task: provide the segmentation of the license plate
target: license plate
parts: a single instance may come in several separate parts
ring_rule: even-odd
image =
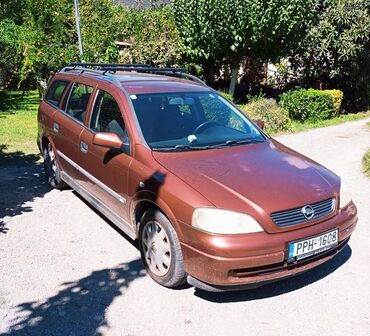
[[[327,250],[333,247],[338,244],[338,229],[333,230],[317,236],[305,239],[299,241],[291,242],[289,245],[289,250],[288,259],[292,259],[294,258],[298,260],[308,257]]]

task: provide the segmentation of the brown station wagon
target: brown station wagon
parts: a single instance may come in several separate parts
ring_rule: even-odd
[[[238,108],[196,78],[177,68],[154,68],[143,65],[134,65],[73,63],[55,75],[39,108],[38,121],[39,125],[38,144],[43,154],[48,181],[55,188],[70,186],[130,237],[138,242],[144,264],[151,277],[163,286],[175,287],[187,282],[197,287],[212,291],[250,288],[298,274],[321,264],[333,257],[346,245],[357,223],[357,211],[346,186],[337,175],[315,162],[272,139],[254,122],[240,112]]]

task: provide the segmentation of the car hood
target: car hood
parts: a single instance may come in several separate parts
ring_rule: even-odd
[[[272,212],[285,210],[309,204],[336,196],[339,190],[340,179],[336,175],[317,163],[273,140],[267,139],[265,142],[212,150],[183,152],[153,152],[154,158],[165,168],[188,184],[204,196],[216,207],[253,214],[262,222],[271,221],[270,216]],[[270,231],[274,231],[272,225]]]

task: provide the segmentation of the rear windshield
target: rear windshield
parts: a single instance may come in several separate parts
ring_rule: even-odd
[[[47,92],[45,99],[46,101],[55,106],[58,106],[65,90],[69,82],[68,81],[56,80],[50,86]]]
[[[170,93],[138,94],[130,96],[145,140],[152,149],[176,149],[185,147],[189,150],[221,145],[264,141],[265,137],[261,133],[240,111],[216,92],[186,92],[178,93],[168,92]]]

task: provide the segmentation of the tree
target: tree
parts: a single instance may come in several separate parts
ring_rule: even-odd
[[[0,37],[0,41],[3,45],[2,61],[7,63],[0,64],[2,70],[11,68],[11,70],[18,79],[17,86],[22,87],[29,86],[29,82],[36,83],[40,83],[49,79],[55,71],[66,63],[76,58],[77,52],[73,13],[73,4],[68,0],[13,0],[8,2],[2,8],[0,16],[6,15],[7,19],[3,20],[0,27],[1,31]],[[15,55],[16,64],[12,63],[9,56],[13,51]],[[12,7],[18,8],[19,12]]]
[[[0,88],[15,88],[20,79],[20,74],[23,62],[23,55],[26,50],[25,44],[24,42],[32,38],[28,35],[28,30],[22,29],[22,27],[15,24],[13,21],[7,19],[0,21]]]
[[[81,61],[78,50],[73,4],[73,0],[0,0],[0,87],[13,88],[34,88],[36,84],[47,81],[60,68],[73,61]],[[182,58],[181,40],[175,24],[171,7],[162,5],[160,0],[154,1],[152,6],[127,7],[110,0],[80,0],[81,29],[83,40],[84,53],[83,60],[91,62],[115,62],[119,61],[131,62],[131,55],[138,62],[151,62],[159,66],[167,66],[179,64]],[[115,41],[126,41],[134,43],[129,55],[120,55]]]
[[[84,53],[83,60],[90,62],[116,62],[118,57],[118,50],[115,41],[120,41],[127,31],[128,21],[126,8],[121,5],[114,4],[113,0],[81,0],[80,5],[81,28]]]
[[[346,98],[365,107],[369,105],[370,95],[370,23],[369,6],[367,0],[325,0],[317,10],[316,21],[301,44],[296,54],[291,56],[292,65],[299,75],[310,85],[315,85],[321,88],[339,88],[344,91]]]
[[[156,66],[177,66],[181,62],[183,55],[183,51],[180,36],[175,23],[172,8],[167,5],[158,5],[153,7],[137,9],[133,8],[129,9],[127,13],[128,17],[128,28],[126,32],[126,40],[132,42],[132,49],[128,52],[123,54],[120,58],[122,62],[126,63],[131,61],[131,56],[137,63],[152,63]]]
[[[232,73],[229,91],[233,95],[240,61],[245,57],[263,62],[276,59],[295,49],[299,41],[305,34],[312,17],[315,4],[315,0],[278,0],[274,1],[264,0],[174,0],[174,7],[175,19],[184,44],[187,55],[192,59],[204,63],[215,60],[226,59],[231,63]]]

